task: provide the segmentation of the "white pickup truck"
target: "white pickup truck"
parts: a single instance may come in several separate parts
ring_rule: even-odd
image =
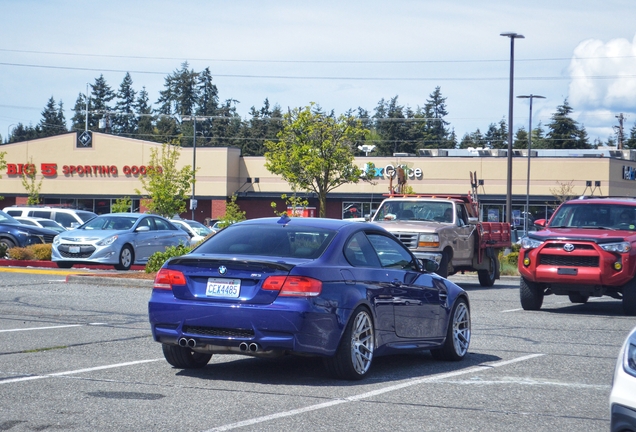
[[[424,258],[436,261],[439,265],[438,274],[444,277],[463,271],[477,271],[480,284],[487,287],[492,286],[499,277],[499,267],[498,254],[501,249],[511,246],[510,235],[510,224],[497,222],[478,222],[478,206],[470,195],[447,195],[443,196],[421,195],[414,196],[402,195],[393,195],[383,201],[374,215],[371,222],[380,224],[399,239],[419,258]]]

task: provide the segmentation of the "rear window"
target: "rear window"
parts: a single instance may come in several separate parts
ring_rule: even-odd
[[[93,218],[97,216],[95,213],[89,212],[81,211],[76,213],[79,218],[84,222],[86,222]]]
[[[242,225],[238,224],[229,227],[219,232],[196,249],[196,253],[240,255],[252,255],[315,259],[321,255],[335,235],[335,231],[310,227],[300,227],[264,225]]]

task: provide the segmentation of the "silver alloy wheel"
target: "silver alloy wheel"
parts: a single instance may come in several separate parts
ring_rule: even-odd
[[[363,375],[367,372],[371,365],[372,361],[374,346],[374,334],[371,319],[367,312],[361,311],[355,318],[351,334],[351,356],[354,369],[358,374]]]
[[[132,253],[129,247],[124,246],[121,251],[120,254],[120,261],[122,266],[127,268],[131,266],[132,262]]]
[[[460,302],[457,306],[453,318],[452,327],[453,325],[453,343],[455,351],[459,356],[464,356],[469,348],[471,334],[470,313],[468,307],[464,302]]]

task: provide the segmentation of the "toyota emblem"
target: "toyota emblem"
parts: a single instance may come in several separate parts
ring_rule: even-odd
[[[567,243],[566,243],[563,248],[566,252],[572,252],[574,249],[575,248],[573,244]]]
[[[226,274],[227,270],[228,269],[224,266],[220,266],[218,269],[219,274],[223,275]]]

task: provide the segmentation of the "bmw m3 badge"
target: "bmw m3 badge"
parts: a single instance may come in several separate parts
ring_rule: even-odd
[[[227,268],[224,266],[220,266],[218,269],[219,274],[224,275],[227,273]]]

